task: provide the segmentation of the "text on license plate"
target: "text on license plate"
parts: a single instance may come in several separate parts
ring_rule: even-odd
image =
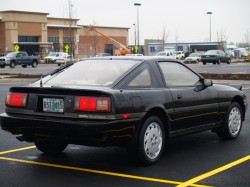
[[[46,112],[63,112],[64,106],[64,104],[63,99],[47,98],[43,98],[43,111]]]

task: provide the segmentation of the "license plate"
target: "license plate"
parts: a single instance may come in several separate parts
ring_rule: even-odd
[[[49,98],[43,98],[43,111],[45,112],[49,112],[62,113],[64,108],[64,104],[63,99]]]

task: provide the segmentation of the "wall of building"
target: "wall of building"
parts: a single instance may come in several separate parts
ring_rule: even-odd
[[[37,36],[41,37],[42,33],[42,25],[44,24],[39,23],[23,22],[19,22],[18,25],[18,36]],[[28,28],[30,29],[27,29]]]
[[[56,43],[60,50],[61,51],[65,51],[65,45],[68,43],[64,43],[64,37],[70,37],[74,38],[73,44],[75,49],[74,53],[80,55],[78,56],[94,55],[97,53],[104,53],[107,47],[113,49],[113,54],[119,47],[117,44],[106,38],[95,33],[87,31],[88,26],[81,26],[76,23],[80,20],[78,19],[59,18],[55,18],[47,17],[48,13],[17,11],[10,10],[8,11],[0,11],[0,50],[5,51],[14,51],[14,45],[18,44],[18,36],[38,36],[38,45],[49,46],[48,41],[48,37],[58,37],[60,41]],[[126,46],[128,46],[128,28],[110,27],[104,27],[96,26],[96,29],[101,32],[117,41]],[[78,45],[75,45],[75,42],[76,35],[79,35],[79,40]],[[53,50],[53,48],[47,47],[45,51]],[[93,40],[96,40],[96,46],[93,45]],[[21,45],[26,45],[24,41]],[[69,27],[73,28],[70,31]]]
[[[5,33],[5,24],[2,22],[0,22],[0,55],[3,55],[5,52],[5,36],[6,38]]]

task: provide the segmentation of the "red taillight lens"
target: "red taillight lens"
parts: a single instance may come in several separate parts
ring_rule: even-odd
[[[27,103],[27,98],[28,94],[24,93],[16,93],[8,92],[7,96],[6,97],[6,106],[11,106],[22,107],[26,107]]]
[[[75,110],[80,111],[97,112],[109,112],[111,111],[110,102],[110,98],[96,97],[84,97],[78,96],[76,97],[75,98]]]

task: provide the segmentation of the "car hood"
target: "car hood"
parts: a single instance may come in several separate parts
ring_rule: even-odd
[[[241,91],[242,89],[242,85],[240,84],[227,85],[217,84],[213,84],[215,88],[219,91]]]

